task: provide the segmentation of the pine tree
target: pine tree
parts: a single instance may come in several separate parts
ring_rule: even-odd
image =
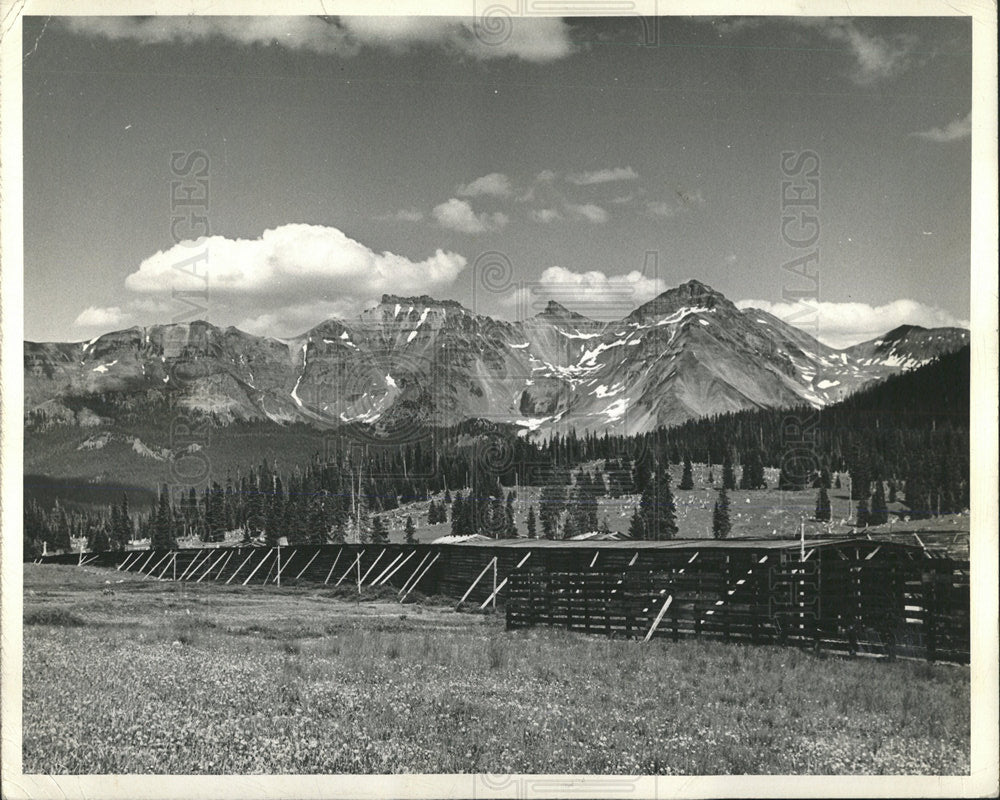
[[[869,513],[867,497],[863,497],[858,501],[857,508],[857,518],[856,525],[859,527],[866,528],[869,523]]]
[[[889,516],[883,482],[878,476],[875,482],[875,490],[872,499],[871,509],[868,520],[868,524],[873,526],[887,524]]]
[[[462,520],[464,513],[464,499],[460,491],[455,495],[451,510],[451,535],[462,535]]]
[[[431,500],[428,507],[427,516],[428,524],[436,524],[439,520],[438,509],[433,499]]]
[[[517,538],[517,530],[514,517],[514,492],[511,491],[507,494],[505,506],[505,534],[506,538]]]
[[[158,505],[156,515],[156,525],[153,531],[153,537],[151,544],[151,549],[169,549],[177,546],[169,497],[168,487],[164,485],[159,494]]]
[[[723,487],[728,490],[736,490],[736,480],[731,457],[727,450],[724,457],[722,469],[723,472],[722,477]]]
[[[371,542],[374,544],[387,544],[389,540],[384,520],[381,516],[377,515],[372,517],[371,536]]]
[[[527,537],[530,539],[535,539],[537,534],[536,529],[536,518],[533,506],[529,506],[526,519]]]
[[[829,521],[831,518],[831,506],[830,501],[826,487],[820,486],[815,513],[815,519],[819,521]]]
[[[643,521],[646,538],[654,540],[668,540],[674,538],[678,531],[676,520],[676,509],[670,485],[670,477],[668,465],[664,462],[658,466],[640,499],[639,508]]]
[[[449,505],[452,503],[452,497],[449,489],[446,488],[444,495],[444,502]],[[446,521],[442,519],[441,521]]]
[[[88,547],[93,552],[103,552],[109,550],[110,544],[107,530],[103,521],[94,525],[89,532],[88,541]]]
[[[408,515],[406,518],[405,527],[405,540],[407,544],[414,544],[418,541],[415,536],[415,526],[412,517]]]
[[[132,523],[130,515],[127,493],[123,492],[118,515],[118,527],[112,530],[112,548],[119,551],[125,550],[132,537]]]
[[[307,523],[309,542],[311,544],[321,545],[327,543],[327,522],[325,506],[326,499],[322,493],[313,496],[310,500],[308,510]]]
[[[762,457],[758,450],[753,450],[747,457],[743,466],[740,482],[740,489],[749,490],[756,490],[766,488],[766,482],[764,478],[764,470]]]
[[[502,497],[493,495],[490,499],[488,509],[488,516],[486,521],[487,533],[491,538],[505,538],[507,527],[506,516]]]
[[[717,539],[722,539],[727,538],[731,530],[730,511],[730,504],[727,492],[724,485],[719,491],[718,496],[713,508],[713,521],[712,525],[713,537]]]
[[[646,540],[646,527],[643,517],[638,507],[634,512],[630,520],[629,531],[629,535],[632,539],[639,540]]]
[[[851,481],[851,499],[855,500],[863,498],[867,499],[870,493],[870,485],[871,481],[867,459],[859,452],[855,457],[855,462],[851,467],[850,471]]]
[[[110,522],[110,533],[108,545],[108,549],[118,550],[117,543],[118,533],[121,527],[119,517],[120,509],[116,504],[112,504]]]
[[[542,487],[539,502],[539,516],[541,521],[543,536],[547,539],[554,539],[559,519],[566,502],[566,487],[558,484],[548,484]]]
[[[834,486],[835,489],[842,489],[841,479],[840,476],[839,472],[838,472],[835,477],[835,481]]]
[[[679,484],[679,489],[686,490],[693,489],[694,487],[692,464],[689,457],[685,456],[683,467],[683,471],[681,480]]]

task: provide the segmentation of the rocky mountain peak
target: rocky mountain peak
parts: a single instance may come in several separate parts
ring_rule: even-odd
[[[710,309],[722,307],[736,311],[736,307],[723,295],[705,283],[692,279],[662,293],[652,300],[637,308],[627,317],[627,321],[665,317],[685,307]]]
[[[401,296],[393,294],[383,294],[380,304],[385,305],[400,305],[411,306],[419,308],[435,307],[444,308],[462,308],[461,304],[457,301],[453,300],[438,300],[428,295],[412,296]]]
[[[535,318],[551,320],[561,320],[590,321],[589,318],[568,309],[559,302],[550,299],[547,304],[544,310],[538,313]]]

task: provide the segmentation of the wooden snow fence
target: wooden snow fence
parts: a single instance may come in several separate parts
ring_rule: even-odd
[[[700,637],[760,644],[792,644],[830,651],[969,663],[968,562],[942,558],[927,558],[915,549],[893,543],[853,541],[810,543],[803,553],[797,544],[727,547],[725,543],[688,543],[654,552],[638,549],[636,562],[625,568],[546,569],[537,563],[514,572],[509,578],[505,617],[508,630],[547,624],[575,631],[648,640],[653,637]]]
[[[969,561],[946,557],[918,545],[896,541],[833,538],[807,541],[803,549],[797,540],[673,540],[668,542],[511,540],[491,540],[454,544],[344,544],[183,548],[93,553],[82,560],[77,552],[48,556],[35,562],[104,567],[157,580],[235,586],[326,586],[332,591],[373,589],[404,603],[424,594],[452,597],[461,609],[504,608],[509,629],[546,624],[589,633],[645,639],[703,637],[751,643],[795,644],[836,651],[969,662]]]

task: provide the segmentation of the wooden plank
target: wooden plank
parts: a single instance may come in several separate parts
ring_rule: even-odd
[[[358,587],[362,586],[365,580],[379,562],[386,551],[384,547],[369,567],[365,572],[363,576],[359,575],[358,582]]]
[[[176,552],[172,552],[169,554],[171,558],[165,565],[159,576],[157,576],[157,580],[163,580],[163,577],[172,564],[176,562]]]
[[[395,566],[378,584],[385,585],[392,577],[416,552],[415,550],[411,550],[402,561]]]
[[[280,560],[275,579],[275,583],[280,587],[280,580],[281,574],[295,556],[298,550],[292,550],[290,554],[287,558],[284,564],[280,564]],[[280,547],[279,549],[279,560],[280,558]]]
[[[321,548],[317,548],[316,552],[313,556],[306,564],[295,577],[295,580],[298,581],[313,562],[317,558],[321,551]]]
[[[241,585],[246,586],[260,568],[270,557],[274,551],[274,548],[268,549],[263,557],[253,569],[248,576]]]
[[[144,563],[140,565],[137,571],[142,574],[145,567],[146,567],[155,555],[155,551],[150,551],[148,558],[146,559]],[[81,562],[82,560],[82,552],[81,554]]]
[[[338,549],[337,554],[333,563],[324,581],[324,585],[327,585],[329,580],[333,573],[336,567],[340,557],[343,551],[343,546]]]
[[[225,582],[226,585],[230,584],[231,582],[248,562],[253,556],[255,549],[251,547],[251,550],[247,557],[234,572]]]
[[[354,569],[355,563],[360,564],[360,560],[366,551],[362,549],[358,553],[355,559],[341,577],[335,584],[335,586],[339,586],[347,576]]]
[[[420,575],[409,588],[406,593],[400,600],[401,604],[405,599],[413,590],[422,578],[423,578],[440,556],[440,551],[434,555],[434,557]]]
[[[237,551],[233,550],[230,550],[225,560],[221,566],[218,572],[213,580],[218,581],[222,574],[224,574],[226,568],[233,555]]]
[[[370,585],[374,586],[379,584],[381,580],[404,555],[400,552],[389,564],[386,568],[373,579]]]
[[[480,609],[485,608],[488,603],[496,598],[498,594],[508,582],[510,575],[499,584],[500,585],[494,587],[492,594],[481,604]],[[521,568],[531,555],[530,550],[514,568],[516,570]],[[496,566],[496,560],[494,557],[494,569]]]
[[[456,610],[458,610],[478,583],[491,567],[495,566],[496,559],[495,555],[483,569],[469,587],[456,606]]]
[[[431,552],[429,550],[410,576],[404,583],[398,593],[400,596],[406,590],[410,583],[420,571],[424,564],[431,556]]]
[[[139,553],[129,554],[126,558],[124,562],[117,568],[119,572],[125,565],[130,563],[134,566],[135,562],[141,557],[141,552]],[[128,569],[124,570],[128,572]]]
[[[202,556],[203,552],[200,550],[196,553],[195,553],[177,580],[183,580],[185,576],[190,569],[193,564]]]
[[[194,582],[200,583],[212,570],[216,565],[220,563],[227,554],[223,551],[215,560],[211,562],[207,569],[203,570],[199,578]],[[205,560],[207,561],[211,561],[211,557]]]

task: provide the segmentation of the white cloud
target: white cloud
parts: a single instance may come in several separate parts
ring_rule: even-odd
[[[866,30],[856,20],[839,18],[795,17],[794,24],[814,30],[831,42],[845,45],[854,59],[854,68],[850,78],[859,85],[868,85],[899,75],[909,67],[912,54],[918,42],[915,36],[904,34],[889,36],[881,36]]]
[[[919,138],[938,143],[946,143],[968,138],[971,134],[971,110],[965,117],[951,121],[944,126],[932,128],[928,130],[910,133],[910,135]]]
[[[650,278],[635,270],[625,274],[609,275],[601,271],[576,272],[559,266],[552,266],[543,271],[536,285],[513,291],[504,298],[504,306],[515,310],[515,316],[527,317],[543,309],[550,298],[568,306],[573,310],[593,318],[606,320],[619,319],[665,290],[665,284],[660,278]]]
[[[706,19],[721,36],[738,36],[746,31],[756,30],[773,20],[778,24],[785,24],[812,31],[844,51],[851,59],[852,68],[849,76],[852,81],[860,85],[868,85],[902,74],[910,65],[919,40],[914,36],[906,33],[884,36],[873,32],[871,26],[864,22],[848,18],[836,18],[795,16],[769,19],[746,17]]]
[[[476,179],[469,183],[458,187],[455,192],[461,197],[472,197],[486,195],[491,196],[504,197],[512,194],[512,188],[510,180],[506,175],[494,172]]]
[[[424,213],[418,210],[412,209],[403,209],[390,216],[391,218],[399,221],[416,222],[422,221],[424,217]]]
[[[311,293],[320,288],[324,292],[379,293],[383,291],[411,292],[450,284],[467,263],[463,256],[440,250],[420,263],[389,252],[377,253],[335,228],[304,224],[289,224],[265,231],[258,239],[230,239],[220,236],[210,237],[197,246],[190,242],[183,242],[144,260],[137,271],[126,277],[126,288],[139,293],[167,292],[172,289],[199,291],[206,287],[205,275],[212,294],[298,295],[303,288]]]
[[[549,224],[563,219],[563,217],[557,209],[534,209],[529,212],[530,217],[535,221],[542,224]]]
[[[127,324],[130,317],[128,313],[123,311],[120,306],[103,307],[89,306],[76,317],[73,324],[77,327],[99,329],[103,332]]]
[[[581,186],[621,181],[634,180],[640,176],[630,166],[573,173],[566,176],[568,182]]]
[[[831,347],[842,348],[875,338],[903,324],[917,325],[925,327],[969,327],[969,321],[958,319],[948,312],[910,299],[901,299],[879,306],[853,302],[822,302],[809,304],[784,302],[777,303],[761,300],[741,300],[736,303],[737,307],[761,309],[804,329]],[[818,325],[813,325],[818,316]]]
[[[145,44],[177,42],[187,44],[222,39],[245,45],[278,46],[292,50],[351,56],[366,47],[402,52],[417,47],[439,47],[457,55],[482,60],[513,58],[536,63],[545,63],[563,58],[574,52],[568,25],[559,18],[524,18],[508,17],[494,21],[435,16],[398,16],[321,18],[316,16],[272,17],[266,16],[246,17],[224,16],[165,15],[146,17],[109,17],[85,16],[64,18],[61,23],[72,32],[115,40],[130,40]]]
[[[689,191],[676,191],[676,202],[658,201],[648,201],[645,206],[646,213],[650,216],[664,218],[671,218],[693,209],[705,207],[706,202],[700,189]]]
[[[646,203],[646,210],[649,215],[664,218],[671,218],[677,215],[683,211],[683,207],[663,201],[651,201]]]
[[[215,235],[198,244],[183,242],[147,258],[126,278],[125,287],[138,295],[119,306],[104,309],[92,307],[79,314],[76,325],[104,331],[125,324],[143,324],[201,317],[219,325],[233,324],[257,334],[286,335],[296,334],[331,316],[349,317],[385,292],[408,294],[440,294],[447,291],[467,264],[464,256],[439,249],[431,256],[419,262],[390,252],[376,252],[335,228],[302,224],[292,224],[265,231],[256,239],[230,239]],[[190,293],[188,303],[171,295],[174,290]]]
[[[595,224],[602,224],[608,221],[609,216],[607,211],[601,207],[594,204],[583,204],[579,205],[567,203],[565,209],[569,214],[575,217],[584,219]]]
[[[435,219],[443,227],[465,233],[476,234],[500,229],[506,226],[509,220],[505,214],[499,212],[492,214],[476,214],[467,202],[456,198],[452,198],[435,207],[432,212]]]

